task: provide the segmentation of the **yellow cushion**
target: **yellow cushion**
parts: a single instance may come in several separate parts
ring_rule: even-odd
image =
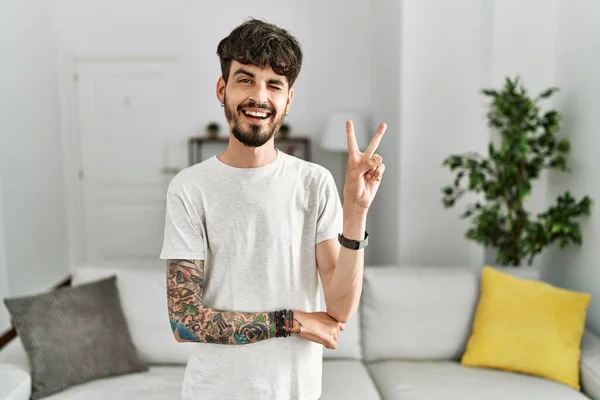
[[[486,265],[482,270],[480,295],[473,322],[472,332],[461,360],[462,365],[493,368],[536,375],[562,383],[580,391],[579,373],[580,349],[587,309],[591,299],[591,294],[576,292],[557,287],[545,282],[518,278]]]

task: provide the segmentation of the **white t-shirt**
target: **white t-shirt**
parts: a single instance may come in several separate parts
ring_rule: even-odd
[[[265,166],[256,168],[238,168],[227,165],[215,156],[183,170],[173,178],[168,188],[164,238],[160,259],[205,259],[205,287],[203,295],[203,304],[219,311],[266,312],[287,308],[311,312],[320,310],[318,290],[319,281],[316,263],[316,243],[336,237],[343,227],[342,206],[333,177],[326,168],[279,151],[276,160]],[[241,345],[198,343],[187,364],[182,393],[184,399],[207,400],[317,400],[321,394],[323,346],[294,335],[286,338],[272,338],[254,343]]]

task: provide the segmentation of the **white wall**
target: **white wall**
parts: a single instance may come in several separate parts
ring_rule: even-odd
[[[572,147],[569,159],[569,165],[573,172],[569,174],[557,173],[550,174],[547,199],[548,205],[555,203],[556,196],[569,189],[577,200],[587,194],[595,201],[591,217],[582,219],[583,246],[562,251],[555,246],[548,254],[546,265],[545,279],[564,287],[592,293],[592,301],[588,313],[588,323],[596,332],[600,332],[600,248],[598,244],[600,240],[600,182],[598,175],[600,168],[600,159],[597,154],[600,147],[600,136],[598,132],[598,112],[600,108],[600,81],[597,76],[600,69],[600,3],[592,0],[582,0],[572,1],[560,0],[558,6],[558,32],[556,36],[555,69],[555,84],[561,89],[556,106],[563,116],[561,133],[568,137]]]
[[[181,136],[182,140],[190,135],[200,133],[208,121],[216,120],[226,126],[223,111],[215,97],[215,85],[221,71],[215,49],[220,40],[245,19],[252,16],[272,22],[288,30],[299,39],[305,54],[304,66],[295,85],[296,96],[288,120],[296,135],[309,135],[314,138],[316,148],[318,136],[324,125],[326,117],[334,108],[368,110],[371,104],[370,75],[368,4],[355,0],[343,8],[324,2],[310,1],[283,5],[276,1],[264,1],[259,8],[245,1],[215,2],[202,2],[149,0],[130,0],[122,2],[94,2],[94,8],[87,3],[74,0],[56,0],[56,17],[58,52],[63,70],[68,69],[75,56],[136,56],[173,55],[179,57],[184,67],[184,79],[189,108],[184,111],[185,124]],[[341,157],[331,160],[331,154],[322,154],[317,147],[314,161],[339,169]],[[348,62],[351,53],[354,62]]]
[[[2,103],[0,108],[0,171],[2,178],[2,205],[3,209],[7,274],[11,296],[46,289],[66,276],[68,271],[62,160],[62,147],[59,126],[58,100],[52,3],[44,0],[32,1],[11,0],[3,2],[0,17],[2,32],[0,36],[0,53],[2,57],[2,73],[0,77],[0,86],[2,90]]]
[[[400,54],[401,48],[400,25],[401,9],[399,1],[375,0],[371,1],[370,30],[371,94],[371,111],[373,127],[372,133],[380,122],[385,122],[388,128],[377,152],[383,157],[386,168],[385,175],[376,197],[372,204],[367,221],[367,227],[371,240],[365,252],[365,264],[372,265],[398,264],[397,244],[400,239],[400,218],[399,213],[400,181],[399,177],[400,163],[399,155],[401,133],[400,98],[400,69],[401,65]]]
[[[3,197],[2,194],[2,181],[1,170],[0,173],[0,300],[10,296],[8,281],[8,269],[6,253],[5,237],[4,226],[5,228],[2,202]],[[5,306],[0,306],[0,334],[5,329],[10,326],[10,319],[9,314]]]
[[[260,3],[260,7],[244,1],[212,2],[191,2],[183,0],[130,0],[119,2],[93,2],[94,6],[77,0],[55,0],[56,8],[57,51],[63,79],[70,79],[74,58],[81,56],[178,56],[183,66],[184,102],[188,107],[181,112],[184,119],[177,143],[183,148],[188,136],[200,134],[207,122],[215,120],[227,127],[223,111],[215,97],[215,87],[220,70],[216,49],[220,40],[248,17],[264,19],[288,30],[298,38],[303,48],[305,58],[301,73],[295,84],[295,98],[287,121],[292,125],[292,135],[309,136],[313,138],[313,160],[331,170],[341,190],[345,176],[344,160],[341,154],[326,152],[320,149],[320,136],[328,115],[337,109],[370,112],[372,103],[371,40],[370,6],[367,1],[353,0],[340,7],[338,2],[308,1],[283,3],[272,0]],[[186,156],[178,160],[168,160],[169,166],[186,166]],[[62,92],[63,102],[68,105],[69,93]],[[340,125],[340,135],[345,135],[345,128]]]
[[[490,48],[492,53],[490,65],[491,69],[489,85],[501,89],[507,76],[513,78],[518,75],[524,84],[530,95],[534,97],[542,91],[556,84],[554,77],[555,63],[555,47],[558,0],[498,0],[493,2],[493,34]],[[546,210],[547,173],[543,172],[539,179],[534,182],[531,196],[526,201],[526,207],[534,213]],[[534,266],[543,266],[545,254],[537,256],[534,260]],[[493,254],[486,254],[486,263],[495,263]],[[543,107],[553,107],[552,100],[539,104]],[[535,15],[535,24],[530,23]]]
[[[592,110],[596,107],[594,72],[598,67],[597,4],[578,0],[578,7],[568,8],[566,0],[462,0],[449,3],[443,0],[389,2],[385,0],[337,3],[312,0],[298,3],[265,2],[260,8],[242,1],[219,3],[149,0],[129,0],[117,3],[56,0],[31,6],[12,0],[8,11],[0,14],[7,34],[0,37],[7,60],[3,77],[12,103],[0,109],[3,133],[0,164],[5,178],[3,195],[7,237],[6,242],[9,281],[23,292],[33,279],[41,286],[64,272],[65,246],[64,227],[62,204],[61,151],[55,74],[57,65],[63,83],[70,78],[76,56],[131,56],[176,55],[182,60],[187,100],[180,140],[182,146],[189,135],[198,133],[209,120],[226,121],[214,96],[214,84],[220,72],[216,51],[217,42],[248,16],[262,18],[288,29],[300,39],[306,58],[296,86],[296,99],[288,119],[297,134],[313,137],[314,161],[331,169],[341,190],[344,174],[343,156],[319,150],[319,139],[328,113],[342,108],[371,113],[373,125],[386,121],[389,128],[380,150],[387,167],[385,180],[369,214],[368,228],[373,238],[366,254],[368,264],[412,263],[447,264],[480,264],[484,259],[483,249],[463,237],[468,225],[457,218],[463,208],[443,209],[440,189],[450,182],[451,174],[440,166],[446,155],[472,150],[486,152],[489,134],[486,124],[487,99],[479,93],[482,88],[501,85],[505,76],[519,73],[532,93],[557,83],[563,90],[559,108],[565,112],[565,130],[573,136],[572,165],[577,172],[566,181],[554,176],[540,180],[530,201],[535,209],[545,207],[555,196],[553,185],[571,186],[576,193],[595,193],[593,146],[583,146],[582,140],[597,140],[593,134]],[[554,263],[548,278],[579,288],[589,281],[593,256],[590,247],[549,256]],[[594,242],[593,219],[585,226],[586,243]],[[25,255],[24,266],[12,273],[16,255]],[[62,112],[63,124],[69,125],[68,115]],[[42,227],[37,221],[55,218]],[[41,253],[52,259],[40,263]],[[64,91],[58,97],[68,105]],[[569,264],[569,270],[556,264]]]
[[[441,167],[441,162],[448,153],[476,149],[485,150],[487,136],[479,90],[490,82],[492,29],[491,21],[492,3],[476,0],[469,0],[450,5],[443,1],[417,2],[391,2],[380,0],[371,3],[355,0],[340,8],[339,3],[311,1],[280,6],[275,2],[267,2],[257,14],[255,7],[243,2],[223,4],[129,0],[116,8],[111,3],[101,2],[92,9],[87,4],[72,0],[56,0],[56,17],[58,52],[62,70],[67,76],[74,57],[112,55],[178,55],[185,67],[189,109],[184,112],[187,117],[180,135],[182,145],[187,136],[196,133],[211,119],[226,123],[214,95],[214,82],[220,73],[215,44],[247,16],[264,18],[289,30],[299,38],[305,52],[305,64],[296,85],[296,99],[288,119],[297,133],[313,137],[314,161],[328,167],[342,187],[345,168],[342,157],[319,149],[320,132],[329,113],[341,108],[371,113],[373,126],[383,120],[390,126],[380,149],[387,167],[385,180],[369,214],[368,229],[373,239],[366,253],[367,264],[412,263],[480,263],[483,257],[482,249],[462,237],[467,225],[457,218],[458,210],[443,210],[439,189],[448,182],[449,176]]]
[[[506,77],[519,75],[530,93],[534,95],[555,84],[556,37],[558,14],[558,0],[499,0],[495,1],[463,0],[450,3],[441,0],[421,2],[402,1],[401,101],[400,170],[400,262],[441,264],[494,262],[492,254],[487,254],[476,244],[465,239],[464,233],[469,225],[457,219],[467,203],[466,198],[451,209],[444,209],[440,202],[440,189],[450,182],[450,175],[440,165],[441,159],[450,154],[474,150],[486,156],[490,132],[485,115],[489,108],[489,99],[479,92],[486,87],[501,88]],[[547,175],[543,174],[535,184],[527,205],[534,212],[546,209]],[[535,259],[535,264],[543,265],[544,256]]]
[[[464,0],[449,2],[444,0],[416,1],[404,0],[401,4],[400,108],[399,179],[400,197],[396,202],[399,209],[400,235],[398,260],[403,264],[480,264],[483,259],[483,250],[465,239],[464,233],[469,225],[457,218],[462,208],[445,210],[441,202],[441,188],[451,182],[452,175],[440,166],[446,155],[473,150],[482,152],[487,150],[488,131],[484,119],[484,112],[480,89],[489,83],[490,72],[491,16],[489,7],[491,3],[479,0]]]

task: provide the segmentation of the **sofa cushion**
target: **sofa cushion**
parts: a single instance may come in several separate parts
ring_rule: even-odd
[[[471,331],[471,325],[478,294],[478,279],[473,268],[468,267],[396,266],[366,267],[361,306],[363,353],[365,360],[370,361],[389,359],[421,359],[458,360],[462,354]]]
[[[580,391],[579,368],[581,351],[580,346],[585,324],[587,309],[591,298],[590,294],[577,292],[554,286],[546,282],[515,277],[489,266],[483,269],[481,277],[480,296],[473,323],[472,334],[468,341],[466,351],[462,357],[463,365],[495,368],[532,374],[555,380]]]
[[[0,349],[0,386],[0,399],[13,400],[21,400],[30,399],[31,395],[31,378],[27,354],[19,336],[17,336]]]
[[[488,400],[579,400],[588,399],[583,394],[565,385],[538,377],[512,372],[491,369],[463,366],[457,361],[382,361],[367,365],[369,370],[384,400],[479,400],[483,399]]]
[[[31,399],[36,400],[61,391],[69,387],[96,379],[147,370],[148,366],[140,360],[131,338],[121,306],[119,293],[116,284],[116,277],[112,276],[89,284],[39,294],[3,299],[11,315],[14,326],[27,353],[31,372]]]
[[[175,340],[169,323],[166,288],[166,262],[164,267],[137,267],[132,265],[114,266],[83,266],[76,269],[73,274],[72,285],[77,285],[111,275],[117,275],[117,286],[121,295],[121,301],[124,313],[127,320],[133,341],[137,348],[141,359],[151,364],[185,364],[196,343],[180,343]]]
[[[365,366],[361,361],[355,360],[325,360],[323,364],[323,372],[322,395],[319,400],[337,400],[341,399],[348,400],[377,400],[381,398]]]
[[[362,357],[360,327],[360,311],[357,311],[347,322],[343,331],[339,338],[338,347],[335,349],[331,349],[323,348],[323,355],[324,359],[361,359]],[[326,311],[326,305],[320,279],[319,280],[320,311]]]
[[[183,378],[185,370],[185,366],[178,365],[176,366],[153,366],[146,372],[98,380],[74,387],[52,396],[48,397],[43,400],[104,400],[108,399],[113,400],[125,400],[138,399],[151,400],[180,399],[181,395]]]
[[[22,400],[29,399],[31,395],[31,377],[29,373],[18,366],[11,364],[4,364],[0,362],[0,399],[9,400]]]

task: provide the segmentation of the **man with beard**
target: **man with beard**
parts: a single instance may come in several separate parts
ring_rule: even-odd
[[[298,41],[285,30],[268,23],[252,19],[234,29],[218,46],[222,74],[217,83],[216,95],[224,110],[231,132],[227,149],[222,153],[185,169],[174,177],[168,188],[164,240],[160,258],[167,260],[167,293],[169,318],[176,341],[197,342],[195,351],[189,356],[181,394],[184,399],[313,400],[320,398],[323,346],[335,350],[344,325],[357,309],[362,287],[367,212],[376,193],[385,168],[382,158],[374,153],[386,128],[382,123],[364,153],[358,149],[351,120],[346,123],[349,159],[342,206],[332,174],[323,167],[281,152],[275,148],[274,137],[290,110],[294,95],[293,85],[301,69],[302,52]],[[318,277],[322,280],[327,312],[319,312]]]

